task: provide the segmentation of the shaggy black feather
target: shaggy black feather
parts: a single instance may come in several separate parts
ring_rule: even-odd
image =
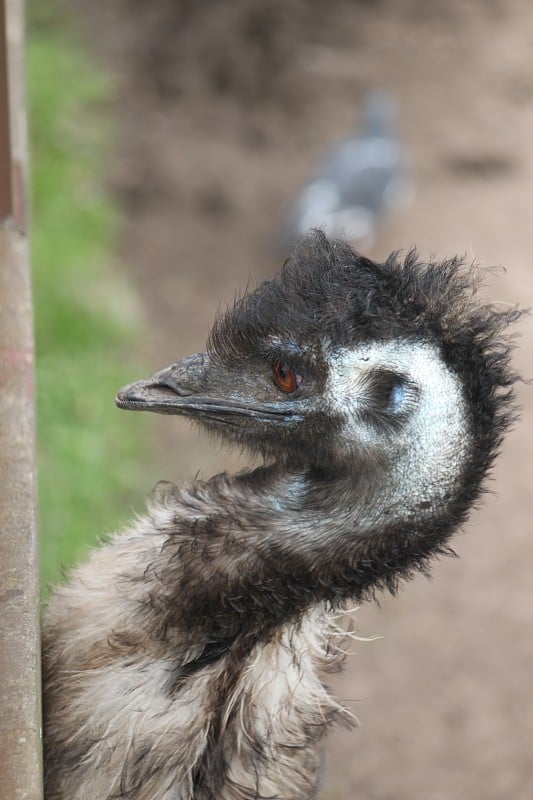
[[[330,242],[319,231],[302,242],[277,276],[243,298],[218,318],[209,336],[208,351],[213,360],[227,370],[287,357],[300,371],[313,374],[319,392],[326,372],[326,352],[358,342],[396,340],[426,341],[438,347],[446,364],[461,380],[467,400],[474,445],[464,468],[461,487],[440,519],[413,516],[407,521],[390,520],[377,537],[366,537],[356,530],[345,530],[341,550],[328,546],[314,560],[282,543],[256,544],[252,553],[237,533],[226,537],[219,549],[221,534],[229,525],[223,514],[195,525],[190,548],[181,547],[175,576],[171,557],[160,584],[174,588],[175,596],[165,607],[173,616],[168,625],[181,628],[187,619],[197,642],[206,637],[206,647],[194,662],[182,668],[181,677],[236,650],[245,653],[243,642],[267,642],[284,623],[295,622],[309,606],[325,601],[335,608],[348,599],[365,600],[384,588],[393,592],[417,571],[428,572],[430,559],[451,552],[446,542],[463,521],[478,496],[504,433],[514,418],[512,386],[517,377],[510,367],[511,342],[502,332],[523,313],[518,308],[502,308],[480,301],[476,294],[483,274],[457,257],[441,262],[422,263],[414,250],[403,260],[395,253],[384,264],[376,264],[340,242]],[[297,442],[298,462],[305,464],[308,490],[300,500],[302,510],[316,507],[317,514],[327,514],[342,506],[346,473],[316,441],[335,443],[336,420],[313,417]],[[225,755],[215,727],[195,777],[198,798],[213,798],[224,770]],[[247,491],[258,494],[272,483],[277,467],[262,468],[239,479]],[[231,578],[210,570],[215,550],[240,565]],[[270,521],[261,517],[241,519],[239,525],[259,533]],[[229,686],[237,682],[242,661],[231,658],[233,666],[225,675]],[[291,443],[290,434],[279,440],[280,460],[287,462]],[[347,498],[354,491],[351,478]]]
[[[209,635],[226,640],[245,630],[262,628],[261,615],[268,630],[322,598],[336,604],[348,598],[364,599],[383,587],[394,591],[399,581],[426,567],[430,557],[446,550],[447,537],[462,523],[476,498],[503,436],[515,416],[512,387],[517,378],[510,366],[511,341],[502,332],[523,313],[517,308],[499,308],[476,295],[483,274],[457,257],[441,262],[422,263],[413,251],[402,261],[397,253],[380,265],[356,253],[346,243],[329,241],[319,231],[302,242],[277,276],[243,298],[217,319],[207,343],[210,356],[228,369],[264,358],[271,359],[277,342],[291,343],[294,359],[308,363],[319,375],[329,350],[363,341],[402,339],[430,342],[438,347],[447,365],[461,380],[467,400],[474,445],[464,468],[460,491],[451,499],[445,518],[418,523],[415,512],[408,522],[391,521],[390,527],[368,541],[348,530],[338,564],[336,552],[325,553],[310,575],[298,562],[301,557],[286,550],[279,554],[271,540],[265,554],[250,553],[238,535],[226,538],[224,552],[243,563],[234,584],[211,579],[199,597],[194,588],[199,569],[196,551],[201,547],[203,561],[211,559],[226,523],[216,516],[195,524],[189,550],[181,545],[176,580],[166,573],[161,582],[174,587],[182,615],[201,628],[202,620],[209,621]],[[320,514],[342,502],[342,465],[337,464],[329,448],[334,447],[336,422],[321,415],[301,431],[294,449],[306,469],[309,491],[300,500],[303,509],[315,506]],[[272,479],[274,467],[242,476],[247,491],[259,493]],[[280,461],[290,460],[293,433],[277,437]],[[270,522],[262,516],[240,523],[259,530]],[[216,656],[217,647],[211,644],[198,663]]]
[[[346,243],[330,242],[318,231],[299,246],[277,277],[242,298],[217,319],[209,337],[208,350],[212,358],[229,369],[258,360],[272,360],[273,354],[291,359],[300,370],[319,376],[324,372],[325,350],[351,346],[354,342],[399,339],[426,341],[437,346],[450,369],[460,377],[467,399],[475,444],[464,470],[460,489],[441,520],[392,522],[375,538],[356,537],[354,530],[346,530],[342,554],[325,552],[311,565],[307,558],[271,541],[263,554],[236,551],[233,537],[231,557],[241,559],[242,566],[233,582],[210,580],[208,589],[196,590],[197,560],[192,552],[180,552],[180,562],[189,583],[176,582],[176,600],[181,597],[180,615],[194,620],[195,636],[203,632],[210,640],[196,661],[186,666],[182,676],[227,654],[230,646],[245,632],[256,642],[268,640],[283,623],[296,619],[312,604],[326,600],[334,608],[348,599],[364,600],[383,588],[395,593],[399,583],[419,571],[428,572],[430,559],[451,552],[446,541],[463,522],[481,490],[482,484],[504,434],[514,418],[512,386],[516,379],[509,362],[511,343],[502,333],[522,312],[516,308],[499,308],[476,297],[482,272],[457,258],[427,264],[420,261],[414,250],[402,261],[397,253],[379,265],[353,251]],[[338,475],[332,475],[332,463],[318,463],[315,436],[308,430],[302,437],[309,449],[299,459],[315,466],[308,473],[310,492],[301,502],[308,508],[316,503],[318,513],[339,504]],[[197,783],[204,786],[221,774],[221,754],[214,740],[197,772]],[[210,548],[221,520],[210,520],[203,530],[195,527],[196,547]],[[249,490],[258,491],[272,479],[272,467],[243,476]],[[317,427],[322,439],[334,439],[335,422],[321,419]],[[274,347],[276,342],[292,344],[289,353]],[[174,585],[170,575],[163,576],[164,584]],[[265,520],[253,520],[258,531]]]
[[[480,477],[492,462],[502,437],[514,418],[511,388],[517,377],[510,366],[511,339],[502,334],[508,325],[519,319],[523,312],[517,307],[501,307],[481,301],[477,293],[483,280],[483,271],[458,257],[425,263],[413,249],[403,258],[395,252],[383,263],[377,263],[357,253],[346,242],[330,241],[318,231],[303,240],[277,276],[236,301],[234,305],[219,315],[209,335],[208,350],[212,358],[226,368],[273,360],[284,353],[283,344],[290,343],[288,357],[298,366],[313,373],[322,386],[327,366],[327,350],[352,346],[357,342],[386,341],[399,339],[430,342],[438,347],[446,363],[462,380],[471,409],[471,417],[479,447],[476,469]],[[316,442],[334,439],[336,420],[311,416],[302,429],[301,440],[308,442],[307,453],[298,454],[304,464],[320,464],[321,449]]]
[[[478,297],[482,271],[458,258],[424,264],[414,251],[378,264],[316,231],[298,246],[279,274],[239,300],[216,320],[208,340],[208,355],[177,363],[190,383],[176,385],[177,405],[197,392],[198,421],[225,437],[259,451],[268,459],[265,466],[233,478],[221,474],[204,483],[198,480],[186,493],[169,488],[154,504],[146,530],[165,537],[164,545],[134,580],[126,570],[122,584],[136,580],[147,588],[136,606],[133,632],[111,631],[108,645],[118,653],[135,655],[140,629],[164,658],[176,660],[165,688],[170,703],[201,670],[210,675],[206,745],[193,768],[193,800],[215,800],[219,796],[250,799],[249,791],[231,783],[227,773],[237,746],[231,699],[254,650],[272,641],[288,623],[298,627],[306,611],[316,605],[335,610],[347,600],[365,600],[381,590],[394,591],[417,571],[428,572],[430,559],[451,553],[448,542],[478,499],[504,434],[515,418],[513,385],[518,378],[510,364],[512,341],[505,329],[522,315],[520,309],[498,307]],[[373,490],[388,479],[378,454],[347,455],[337,442],[343,421],[311,401],[326,389],[330,355],[362,343],[398,341],[432,344],[459,382],[466,405],[467,448],[448,491],[432,508],[431,494],[399,513],[380,507],[378,524],[367,511],[374,501]],[[363,390],[369,398],[367,412],[376,431],[401,429],[401,417],[392,419],[388,409],[394,388],[408,377],[383,367],[369,374]],[[121,797],[134,797],[165,763],[146,740],[124,764],[120,784]],[[93,744],[85,740],[50,760],[49,782],[86,760]],[[272,382],[272,366],[280,359],[305,380],[289,399]],[[264,742],[250,737],[250,770],[261,774]],[[306,730],[300,747],[312,750],[328,720],[321,720],[320,730]],[[302,798],[306,790],[306,776],[301,776]],[[242,416],[231,417],[237,405]],[[208,416],[214,405],[218,415]]]

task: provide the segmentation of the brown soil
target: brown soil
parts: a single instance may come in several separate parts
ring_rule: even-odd
[[[277,233],[286,206],[327,146],[352,128],[366,89],[387,86],[399,100],[403,136],[411,151],[417,192],[413,206],[384,225],[372,256],[416,244],[423,254],[468,254],[488,265],[506,265],[491,280],[490,293],[503,301],[533,305],[531,204],[533,196],[533,10],[527,0],[434,0],[351,0],[272,0],[268,3],[251,0],[115,0],[114,4],[76,0],[82,30],[96,53],[115,69],[120,80],[116,108],[123,134],[111,181],[127,212],[121,258],[140,288],[151,333],[144,357],[156,368],[202,346],[215,309],[250,278],[268,276],[278,266]],[[362,728],[330,735],[323,800],[353,797],[377,800],[530,800],[533,765],[533,706],[530,700],[533,657],[530,520],[533,403],[531,387],[522,387],[523,416],[495,470],[494,490],[455,545],[461,559],[436,563],[431,583],[420,576],[395,599],[384,597],[381,608],[366,606],[357,613],[359,631],[384,638],[360,645],[333,687],[356,711]],[[160,428],[165,477],[179,478],[237,463],[225,453],[213,455],[210,442],[181,423],[164,419]],[[525,319],[516,362],[526,376],[531,377],[533,323]]]

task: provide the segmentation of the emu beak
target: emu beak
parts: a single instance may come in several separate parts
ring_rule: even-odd
[[[129,384],[118,392],[115,403],[121,409],[150,411],[163,414],[172,414],[188,416],[207,422],[213,422],[223,425],[242,425],[246,419],[267,424],[285,425],[302,421],[302,415],[293,403],[272,401],[266,396],[259,396],[253,380],[247,384],[246,376],[240,375],[236,383],[235,376],[214,364],[207,353],[199,353],[185,358],[162,370],[148,379]]]
[[[199,353],[187,357],[156,373],[151,378],[132,383],[122,388],[118,393],[115,400],[117,406],[122,409],[137,410],[146,410],[158,413],[169,414],[179,414],[193,412],[199,401],[206,383],[206,375],[209,370],[210,362],[207,353]]]

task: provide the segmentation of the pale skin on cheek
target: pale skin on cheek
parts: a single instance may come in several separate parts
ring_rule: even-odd
[[[330,406],[347,419],[346,429],[342,432],[347,447],[375,449],[386,454],[393,465],[391,492],[395,497],[395,505],[407,508],[410,504],[438,499],[454,488],[461,463],[467,451],[468,439],[465,406],[458,380],[443,363],[435,347],[426,343],[393,341],[368,344],[355,349],[338,351],[332,360],[328,390]],[[366,375],[377,369],[387,369],[407,377],[417,389],[415,399],[404,385],[398,384],[393,390],[391,414],[406,410],[406,415],[396,431],[381,434],[375,427],[361,421],[359,412],[364,402]]]

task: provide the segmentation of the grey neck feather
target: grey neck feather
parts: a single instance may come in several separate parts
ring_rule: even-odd
[[[234,478],[218,475],[206,484],[195,484],[190,493],[177,497],[183,512],[172,507],[171,521],[164,515],[155,524],[161,529],[178,527],[165,547],[154,573],[166,588],[170,624],[212,640],[250,634],[257,638],[287,621],[297,619],[308,607],[324,601],[336,604],[350,598],[361,599],[380,587],[394,588],[398,579],[410,576],[415,569],[422,568],[460,521],[461,515],[452,512],[471,447],[464,401],[458,379],[448,370],[433,346],[423,343],[373,343],[336,354],[323,401],[343,421],[336,444],[341,457],[331,468],[287,469],[280,463]],[[409,377],[409,391],[398,397],[405,405],[403,420],[396,426],[372,424],[364,415],[365,382],[376,367],[391,369]],[[173,549],[179,550],[179,557],[172,558]]]

